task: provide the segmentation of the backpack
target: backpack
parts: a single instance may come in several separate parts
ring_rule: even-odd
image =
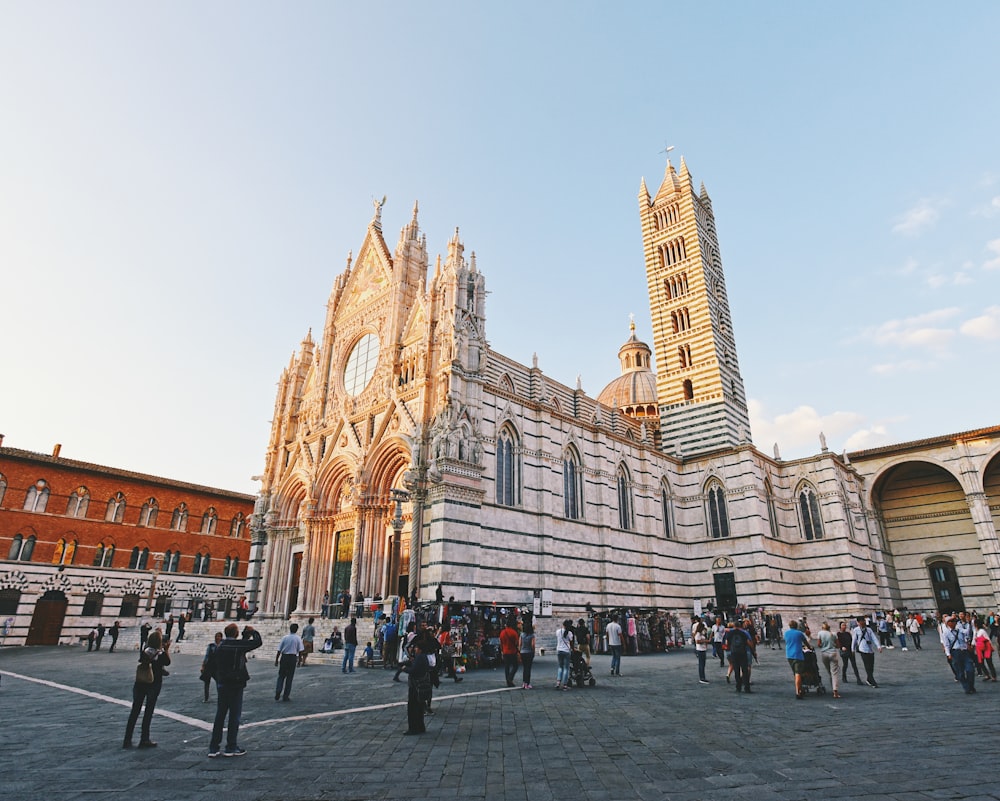
[[[228,648],[223,644],[216,649],[214,656],[215,669],[214,674],[219,683],[225,685],[240,685],[245,686],[250,677],[245,666],[245,660],[242,649]]]
[[[742,653],[746,650],[748,642],[746,634],[740,629],[734,629],[729,636],[730,652]]]

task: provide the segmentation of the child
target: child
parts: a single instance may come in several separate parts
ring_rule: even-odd
[[[366,645],[361,658],[359,661],[359,667],[363,666],[367,668],[372,668],[374,655],[373,649],[371,640]]]

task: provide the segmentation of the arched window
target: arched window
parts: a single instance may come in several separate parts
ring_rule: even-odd
[[[45,511],[50,492],[47,482],[43,479],[39,479],[29,488],[27,492],[23,509],[26,511],[36,512],[40,513]]]
[[[776,539],[779,538],[779,532],[776,508],[774,501],[774,497],[773,488],[769,479],[765,479],[764,487],[766,496],[769,523],[771,536]]]
[[[574,448],[568,448],[563,460],[564,496],[564,516],[569,519],[581,519],[583,515],[583,494],[582,477],[578,455]]]
[[[230,531],[230,537],[240,537],[243,533],[245,525],[245,518],[242,512],[235,515],[231,522]]]
[[[163,572],[177,572],[179,567],[180,553],[179,551],[174,551],[169,550],[165,552],[162,567]]]
[[[823,538],[822,518],[817,496],[812,487],[807,485],[802,488],[798,495],[800,516],[803,535],[806,540],[814,540]]]
[[[115,546],[111,544],[106,545],[102,543],[97,546],[95,552],[95,556],[93,562],[93,566],[104,567],[109,567],[113,566],[113,559],[115,550]],[[138,552],[138,549],[133,550]],[[129,566],[134,568],[134,565]]]
[[[724,488],[719,482],[712,482],[707,491],[708,515],[710,531],[712,538],[724,538],[730,536],[728,515],[726,505]]]
[[[229,577],[236,577],[238,574],[238,557],[234,556],[227,556],[224,565],[224,576]]]
[[[684,399],[689,401],[693,399],[694,395],[693,388],[693,384],[690,379],[686,379],[683,383],[683,389]]]
[[[210,535],[215,533],[216,529],[218,516],[214,507],[210,507],[203,515],[201,530],[202,534]]]
[[[71,541],[61,538],[57,541],[53,555],[52,564],[73,564],[77,543],[74,539]]]
[[[70,517],[79,518],[85,518],[89,506],[90,494],[86,487],[80,486],[74,492],[70,494],[67,505],[66,515]]]
[[[186,531],[188,516],[188,511],[185,503],[182,502],[178,507],[174,509],[171,520],[171,529],[178,531]]]
[[[0,504],[2,504],[5,494],[7,487],[7,482],[4,476],[0,473]]]
[[[199,553],[194,555],[194,563],[193,572],[196,574],[207,574],[209,571],[209,567],[210,557],[208,553],[203,554]]]
[[[513,506],[520,504],[520,466],[517,452],[515,436],[509,428],[504,428],[499,435],[497,445],[496,500],[498,504]]]
[[[36,536],[31,535],[26,539],[19,533],[14,536],[9,550],[8,559],[16,561],[30,561],[36,540]]]
[[[121,523],[124,518],[126,503],[124,493],[118,492],[108,501],[106,514],[105,518],[107,522]]]
[[[669,487],[664,483],[661,487],[661,492],[660,496],[663,533],[666,538],[671,538],[672,534],[671,515],[672,510],[671,508]]]
[[[137,546],[132,549],[129,564],[129,569],[138,569],[142,570],[146,569],[148,563],[149,549],[145,548],[141,549]]]
[[[155,527],[158,513],[158,504],[155,498],[150,497],[143,505],[140,511],[138,525],[142,527]]]
[[[633,507],[631,489],[631,481],[627,470],[624,465],[620,465],[617,472],[617,486],[619,521],[619,527],[626,530],[631,530],[633,527]]]

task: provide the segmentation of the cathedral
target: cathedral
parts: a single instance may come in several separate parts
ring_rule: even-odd
[[[321,333],[307,334],[280,378],[255,524],[248,591],[264,616],[318,615],[325,595],[433,597],[438,588],[458,600],[527,606],[540,602],[543,613],[577,613],[586,605],[687,611],[742,606],[833,616],[894,607],[922,611],[996,608],[1000,601],[1000,426],[855,453],[834,454],[825,445],[812,457],[785,461],[754,447],[711,199],[681,160],[679,171],[669,164],[654,194],[641,182],[638,199],[653,346],[638,340],[634,326],[619,352],[620,374],[595,397],[492,350],[487,340],[486,277],[456,233],[433,261],[415,208],[392,249],[383,236],[380,203],[358,249],[334,281]]]

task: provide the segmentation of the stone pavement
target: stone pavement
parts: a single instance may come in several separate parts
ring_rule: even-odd
[[[710,660],[710,685],[699,685],[692,651],[624,658],[622,678],[607,676],[609,657],[593,657],[598,686],[558,693],[554,688],[555,660],[551,654],[535,659],[535,691],[505,689],[502,671],[470,671],[461,685],[444,680],[423,737],[404,737],[406,684],[392,682],[388,671],[360,669],[350,676],[329,665],[309,666],[296,672],[291,703],[274,702],[274,644],[265,644],[251,664],[240,743],[249,753],[241,758],[209,760],[206,755],[215,702],[203,704],[197,654],[178,654],[160,697],[152,731],[157,749],[121,750],[136,658],[135,651],[89,653],[78,647],[0,649],[0,800],[15,801],[90,799],[237,799],[241,801],[475,799],[510,801],[653,799],[782,799],[999,799],[1000,791],[988,766],[994,754],[1000,684],[979,683],[979,694],[967,697],[953,680],[932,633],[923,651],[886,651],[876,661],[880,690],[847,683],[842,701],[813,694],[795,701],[789,669],[781,651],[762,650],[752,695],[737,694]]]

